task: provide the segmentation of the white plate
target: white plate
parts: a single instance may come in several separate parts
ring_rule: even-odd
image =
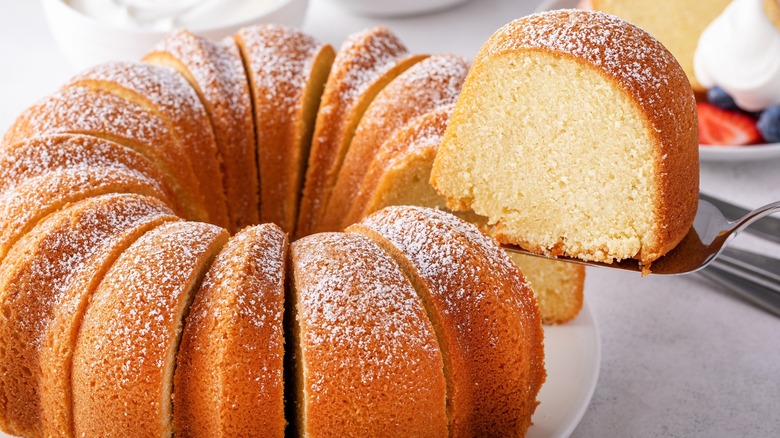
[[[699,149],[700,153],[700,159],[704,161],[721,162],[751,161],[777,159],[780,159],[780,143],[770,143],[770,144],[739,146],[726,146],[700,145]]]
[[[702,161],[719,162],[728,162],[751,161],[775,159],[780,159],[780,143],[772,143],[768,144],[743,146],[725,146],[699,145],[700,158]],[[539,12],[558,9],[573,8],[579,3],[579,0],[544,0],[534,11]]]
[[[547,373],[547,379],[541,390],[538,398],[540,402],[533,417],[533,424],[527,434],[527,438],[568,437],[574,430],[586,411],[595,389],[600,369],[601,349],[598,326],[586,300],[577,319],[565,324],[556,326],[545,326],[545,354]]]

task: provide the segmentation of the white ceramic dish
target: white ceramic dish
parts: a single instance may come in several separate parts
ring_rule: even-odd
[[[780,159],[780,143],[772,143],[768,144],[743,146],[726,146],[700,145],[699,149],[700,153],[700,160],[714,162],[742,162],[764,160],[771,160]]]
[[[354,13],[361,15],[375,17],[396,17],[427,13],[455,6],[464,3],[469,0],[359,0],[329,0],[333,3],[337,4]]]
[[[600,370],[601,352],[600,338],[597,323],[586,301],[581,312],[575,320],[559,326],[545,326],[545,356],[547,372],[547,380],[539,394],[540,403],[533,417],[533,424],[527,433],[528,438],[568,437],[580,422],[589,404],[595,390]]]
[[[84,14],[68,5],[65,0],[42,0],[49,28],[57,44],[75,67],[81,69],[108,61],[137,60],[150,50],[150,49],[169,32],[152,29],[140,29],[107,24]],[[278,5],[259,14],[226,25],[215,27],[198,27],[189,29],[203,36],[216,40],[232,34],[244,26],[260,23],[274,23],[300,27],[305,16],[309,0],[280,0]]]

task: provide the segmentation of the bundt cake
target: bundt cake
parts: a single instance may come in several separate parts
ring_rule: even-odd
[[[302,436],[446,436],[448,428],[448,394],[442,355],[436,334],[420,298],[407,277],[389,255],[368,238],[357,234],[323,233],[302,238],[291,245],[290,304],[294,309],[292,333],[295,347],[295,371],[298,413],[297,432]]]
[[[393,257],[417,289],[435,329],[444,358],[444,370],[448,387],[448,410],[451,436],[524,436],[536,406],[536,395],[545,379],[543,342],[543,333],[534,296],[517,267],[511,263],[507,256],[474,226],[438,210],[415,207],[389,207],[368,217],[362,222],[346,230],[367,235]]]
[[[591,11],[561,10],[524,17],[501,28],[484,44],[475,60],[458,101],[432,171],[431,182],[454,210],[471,209],[495,224],[494,236],[501,242],[515,244],[534,252],[607,262],[635,258],[646,267],[676,245],[689,230],[696,212],[698,193],[698,160],[697,117],[694,95],[682,69],[669,52],[646,32],[613,16]]]
[[[224,229],[208,224],[182,221],[164,224],[144,234],[122,253],[108,271],[93,295],[82,322],[73,354],[72,364],[73,430],[75,436],[108,436],[118,433],[128,436],[172,436],[172,402],[175,362],[184,320],[195,293],[212,260],[227,241],[229,235]]]
[[[179,30],[145,57],[150,64],[121,63],[95,67],[23,113],[2,139],[0,165],[0,429],[29,436],[143,436],[424,435],[428,436],[523,435],[528,430],[544,374],[541,319],[559,323],[566,311],[582,304],[574,291],[540,310],[525,277],[495,243],[475,226],[442,211],[416,207],[380,208],[400,202],[443,207],[445,201],[428,186],[429,176],[449,206],[476,210],[459,214],[479,224],[488,215],[497,238],[554,254],[577,254],[595,258],[636,257],[647,264],[672,245],[692,217],[697,185],[693,96],[682,71],[657,42],[635,28],[602,14],[569,11],[531,17],[509,25],[487,43],[469,74],[466,60],[454,55],[414,56],[389,30],[379,27],[351,36],[335,56],[331,47],[295,30],[271,25],[243,29],[230,39],[215,44]],[[538,291],[582,289],[579,272],[528,266]],[[348,225],[348,231],[310,235],[288,245],[286,233],[300,236]],[[589,239],[607,240],[580,252]]]
[[[259,196],[255,137],[251,94],[241,55],[233,39],[229,38],[219,42],[213,42],[182,29],[174,32],[160,42],[143,60],[152,64],[174,68],[183,75],[197,93],[209,115],[221,160],[221,168],[230,216],[234,231],[259,222]]]
[[[358,188],[367,170],[366,163],[370,163],[379,148],[396,131],[418,116],[455,102],[468,71],[468,62],[462,57],[457,55],[443,54],[429,57],[411,67],[397,77],[381,91],[371,103],[360,121],[340,169],[321,222],[314,231],[334,231],[341,228],[343,219],[351,206]]]
[[[284,348],[283,322],[287,255],[287,237],[280,228],[272,224],[248,227],[233,237],[215,259],[195,297],[183,331],[174,378],[174,431],[184,436],[284,437],[285,428],[283,370]]]
[[[349,36],[338,50],[326,83],[316,121],[306,173],[306,180],[300,203],[297,235],[302,236],[310,234],[318,224],[322,216],[343,160],[356,129],[366,109],[380,91],[397,76],[425,57],[418,55],[409,55],[405,46],[387,27],[379,26]]]
[[[171,70],[142,63],[108,63],[90,69],[76,76],[65,87],[81,87],[108,92],[136,105],[153,114],[161,120],[190,161],[195,178],[208,206],[210,222],[222,227],[230,227],[230,221],[228,217],[227,204],[214,134],[208,116],[195,91],[182,76]]]
[[[260,182],[260,218],[262,222],[274,222],[287,232],[293,232],[297,220],[299,200],[317,112],[324,87],[335,55],[332,48],[299,31],[282,26],[270,25],[242,29],[234,36],[246,65],[253,102],[257,148],[257,159]]]
[[[49,216],[24,236],[13,248],[6,261],[0,265],[0,348],[3,371],[0,376],[0,417],[11,433],[28,436],[57,436],[70,429],[70,361],[74,340],[74,325],[96,285],[94,281],[133,240],[149,229],[165,221],[176,220],[174,214],[160,200],[136,195],[111,194],[86,199]]]

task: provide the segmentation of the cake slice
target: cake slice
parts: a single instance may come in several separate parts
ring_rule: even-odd
[[[306,236],[314,230],[322,216],[343,160],[358,124],[368,106],[379,92],[398,75],[425,57],[420,55],[409,55],[406,48],[397,36],[384,26],[378,26],[351,35],[345,39],[338,51],[322,95],[321,105],[317,115],[301,201],[297,229],[297,236]]]
[[[500,29],[482,47],[469,74],[434,163],[430,181],[454,210],[472,210],[496,225],[494,234],[500,242],[516,244],[533,252],[605,262],[635,258],[645,267],[678,244],[692,225],[698,201],[698,160],[697,117],[694,95],[682,69],[670,53],[645,31],[615,17],[593,11],[559,10],[521,18]]]
[[[219,226],[226,227],[230,225],[221,168],[221,158],[218,154],[213,130],[207,114],[196,93],[185,79],[172,70],[143,63],[121,62],[114,62],[96,66],[74,77],[65,87],[84,87],[109,93],[126,100],[153,114],[161,120],[184,152],[184,156],[189,162],[193,171],[200,191],[205,198],[210,222]]]
[[[0,376],[0,418],[2,429],[22,436],[70,436],[72,432],[70,409],[70,357],[81,314],[92,292],[116,256],[147,230],[165,222],[177,219],[171,210],[158,200],[143,196],[127,194],[110,194],[81,201],[46,218],[17,243],[0,266],[0,348],[3,371]]]
[[[385,141],[414,118],[455,102],[468,71],[468,63],[463,57],[449,54],[433,55],[416,64],[401,74],[379,93],[369,106],[359,124],[345,157],[329,199],[322,221],[318,227],[318,231],[334,231],[340,229],[344,216],[348,213],[367,170],[366,163],[370,163],[377,151]]]
[[[0,196],[0,263],[13,245],[42,219],[72,203],[95,196],[112,193],[133,193],[152,197],[160,200],[167,204],[165,193],[158,183],[147,176],[135,170],[107,167],[56,170],[28,180]]]
[[[438,209],[407,207],[387,207],[346,230],[352,233],[359,233],[369,237],[391,255],[414,285],[423,303],[435,330],[443,356],[445,374],[447,378],[449,429],[450,436],[524,436],[531,423],[531,417],[537,405],[536,397],[546,375],[544,367],[543,331],[536,301],[522,274],[497,245],[474,226]]]
[[[0,194],[12,189],[28,180],[42,175],[48,172],[67,169],[106,168],[125,169],[139,172],[159,184],[170,206],[176,214],[183,215],[184,211],[180,201],[167,183],[167,178],[151,161],[131,149],[103,138],[74,134],[55,134],[35,137],[7,147],[0,154]]]
[[[161,41],[143,60],[152,64],[174,68],[184,76],[197,93],[206,109],[211,122],[221,158],[222,173],[225,180],[224,186],[234,231],[259,222],[259,185],[256,157],[255,130],[252,111],[252,101],[247,77],[239,50],[232,38],[228,38],[220,42],[214,42],[181,29],[173,32]]]
[[[28,109],[18,117],[3,138],[3,148],[29,138],[49,134],[68,133],[90,135],[114,141],[134,150],[148,158],[166,177],[166,182],[175,192],[186,211],[188,220],[209,221],[209,212],[186,150],[175,139],[163,120],[139,106],[107,92],[81,87],[70,87],[44,99]]]
[[[521,269],[536,297],[543,323],[549,325],[566,323],[574,319],[582,309],[584,297],[585,267],[581,265],[514,253],[507,253],[511,261]]]
[[[245,229],[232,238],[216,258],[195,298],[183,332],[174,378],[174,430],[177,435],[188,436],[284,437],[285,430],[283,364],[285,346],[283,328],[284,302],[284,283],[288,246],[286,234],[276,225],[266,224]]]
[[[368,238],[357,234],[323,233],[308,236],[292,243],[289,281],[291,338],[296,349],[294,374],[297,388],[297,435],[302,436],[447,436],[447,395],[442,356],[433,327],[412,285],[395,262]]]
[[[291,28],[275,25],[260,25],[242,29],[234,35],[246,66],[253,102],[260,184],[260,222],[273,222],[287,232],[293,232],[298,214],[298,205],[318,107],[334,56],[332,46],[321,43],[310,36]]]
[[[209,224],[190,222],[175,222],[162,225],[146,233],[123,252],[107,273],[95,292],[83,319],[73,355],[72,379],[74,436],[107,436],[117,434],[129,436],[173,436],[172,394],[176,356],[186,314],[203,277],[215,256],[229,238],[225,230]]]

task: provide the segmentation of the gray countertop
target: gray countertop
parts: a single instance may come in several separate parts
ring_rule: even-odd
[[[780,436],[780,319],[758,309],[696,274],[683,277],[646,276],[589,268],[585,293],[600,327],[602,346],[601,374],[592,400],[573,437],[718,436]],[[534,1],[502,0],[476,0],[449,11],[403,19],[373,19],[351,16],[325,0],[313,0],[303,29],[336,46],[348,33],[380,23],[387,24],[401,36],[413,52],[456,52],[472,58],[487,37],[506,22],[530,13],[537,5]],[[74,71],[58,51],[46,27],[38,1],[0,0],[0,131],[4,131],[24,108],[58,88]],[[751,163],[701,163],[701,190],[750,208],[780,199],[780,160]],[[780,256],[780,248],[740,235],[735,244]]]

